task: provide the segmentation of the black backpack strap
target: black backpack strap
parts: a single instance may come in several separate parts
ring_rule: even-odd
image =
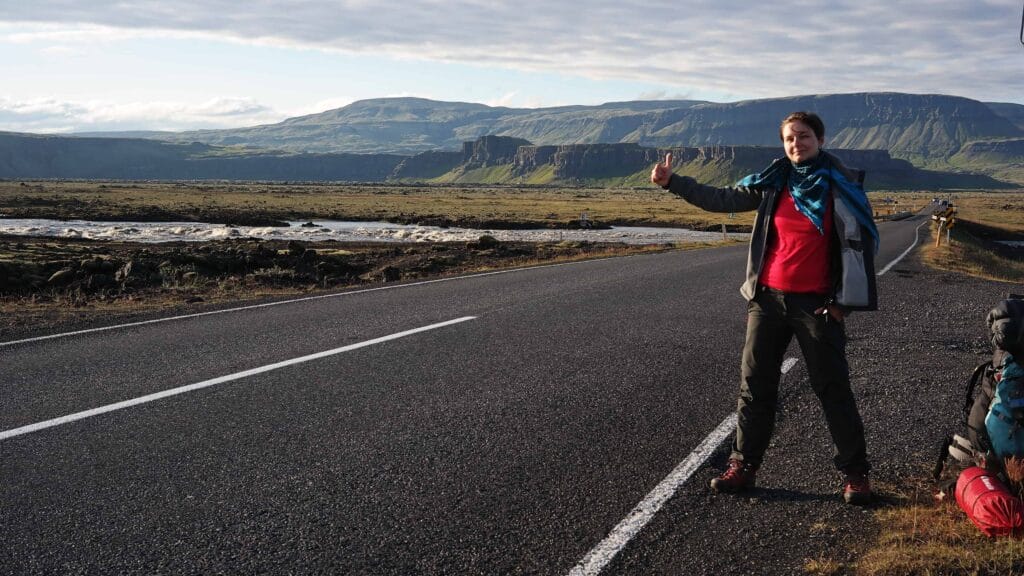
[[[983,380],[988,370],[993,367],[991,360],[980,364],[976,367],[967,383],[965,398],[965,403],[963,409],[964,421],[966,424],[973,405],[976,388]]]
[[[947,460],[949,455],[948,449],[949,449],[953,442],[953,437],[949,436],[943,440],[940,448],[937,462],[933,472],[933,477],[936,482],[939,482]]]

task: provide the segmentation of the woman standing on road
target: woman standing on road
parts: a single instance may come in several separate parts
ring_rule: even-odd
[[[749,303],[745,346],[742,355],[738,425],[727,471],[710,483],[717,492],[739,492],[752,487],[773,431],[783,355],[795,335],[805,358],[811,385],[821,403],[836,450],[834,464],[845,475],[844,501],[859,505],[871,501],[864,429],[850,385],[843,320],[849,310],[876,310],[874,259],[879,239],[867,198],[862,187],[863,173],[846,168],[837,158],[823,150],[825,127],[816,113],[795,112],[784,119],[779,129],[786,157],[777,160],[761,173],[748,176],[733,187],[715,188],[672,173],[672,154],[652,169],[651,181],[705,210],[715,212],[757,211],[748,257],[747,278],[740,291]]]

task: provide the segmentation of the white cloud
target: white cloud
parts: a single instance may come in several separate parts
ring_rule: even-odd
[[[131,130],[141,129],[177,131],[196,128],[230,128],[277,122],[284,119],[284,115],[247,98],[224,97],[192,104],[176,102],[128,102],[92,101],[78,102],[44,99],[20,101],[0,97],[0,130],[20,132],[38,132],[42,133]]]
[[[77,56],[83,54],[79,49],[64,45],[53,45],[41,49],[42,53],[55,58],[66,58],[72,56]]]
[[[15,23],[0,33],[0,41],[61,44],[104,42],[144,36],[181,37],[206,36],[232,42],[471,64],[676,86],[675,94],[734,94],[741,99],[800,94],[879,91],[956,94],[986,100],[1020,101],[1024,92],[1024,50],[1018,39],[1021,6],[1017,0],[972,1],[954,0],[836,0],[827,4],[802,0],[734,2],[596,0],[582,4],[541,0],[494,1],[468,0],[414,0],[381,4],[364,0],[273,0],[246,4],[243,8],[228,0],[131,1],[129,10],[122,0],[37,0],[0,6],[0,22]]]
[[[518,92],[513,91],[502,95],[502,96],[484,102],[484,104],[494,107],[514,107],[519,97]]]

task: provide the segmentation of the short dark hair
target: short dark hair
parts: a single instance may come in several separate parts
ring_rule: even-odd
[[[790,113],[780,124],[780,139],[782,139],[782,129],[788,124],[795,121],[799,121],[805,124],[811,128],[819,140],[823,139],[825,134],[825,127],[821,118],[816,113],[801,111]]]

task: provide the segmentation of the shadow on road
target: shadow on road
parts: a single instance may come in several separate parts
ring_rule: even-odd
[[[841,495],[837,493],[830,493],[826,494],[802,492],[788,489],[774,488],[761,488],[759,487],[750,492],[751,497],[767,501],[794,502],[834,502],[841,499]]]

